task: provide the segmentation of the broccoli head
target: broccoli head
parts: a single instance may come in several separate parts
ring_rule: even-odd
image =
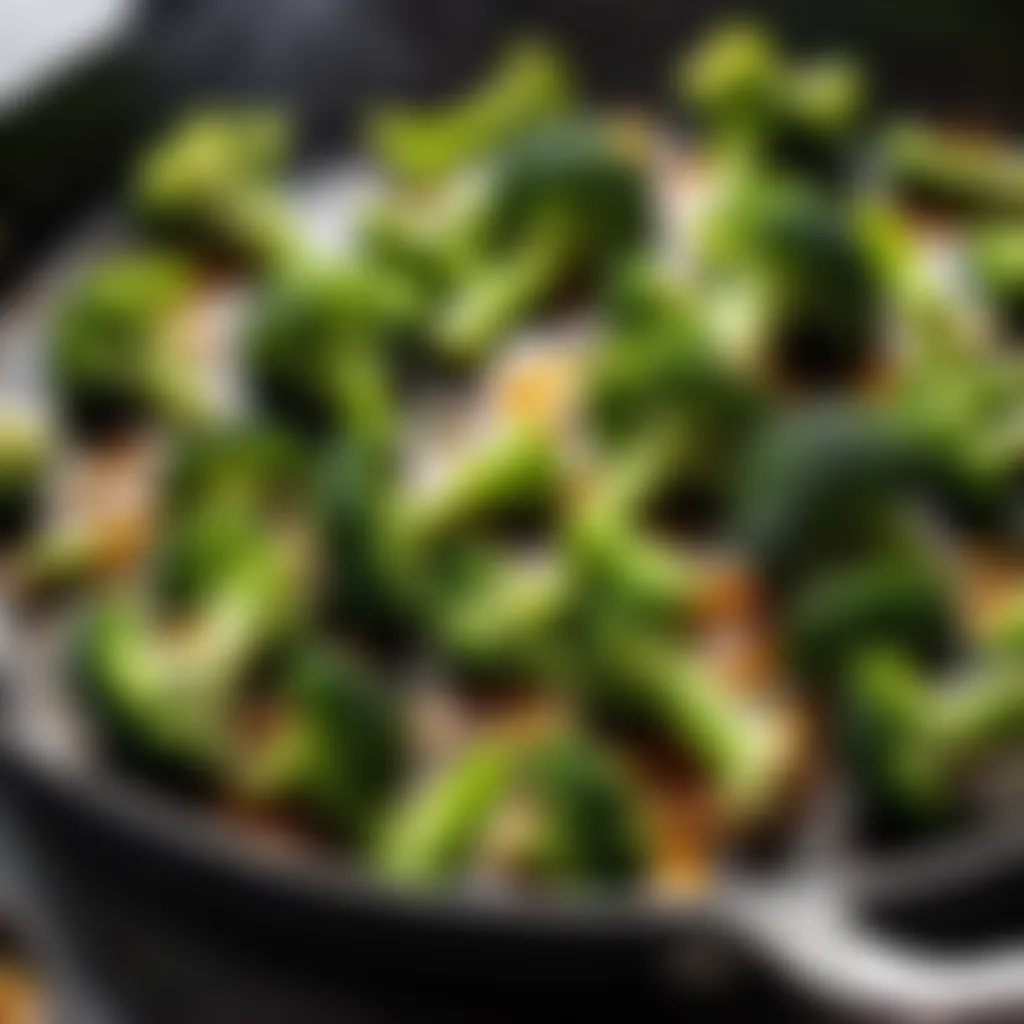
[[[573,85],[561,56],[551,48],[535,40],[524,40],[510,46],[478,87],[453,103],[419,109],[403,107],[383,108],[371,117],[368,128],[370,146],[388,168],[404,177],[418,181],[433,180],[504,147],[525,132],[564,113],[572,103]]]
[[[195,247],[205,253],[223,254],[258,266],[273,263],[294,249],[291,227],[271,188],[288,156],[289,130],[285,120],[276,112],[264,110],[205,111],[192,115],[176,126],[143,157],[132,184],[131,201],[134,213],[143,228],[162,239]]]
[[[188,372],[183,334],[188,325],[183,316],[193,286],[189,270],[181,261],[167,255],[144,253],[117,258],[92,271],[78,286],[63,308],[56,325],[51,356],[54,383],[62,411],[74,428],[86,433],[98,433],[150,419],[188,419],[196,414],[199,388]]]

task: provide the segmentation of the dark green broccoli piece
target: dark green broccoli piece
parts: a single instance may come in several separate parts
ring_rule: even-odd
[[[671,442],[672,456],[663,468],[661,488],[666,505],[677,499],[681,508],[695,501],[713,507],[720,504],[737,461],[770,412],[770,400],[758,385],[724,363],[707,345],[697,326],[678,325],[665,334],[654,328],[610,338],[597,355],[587,386],[587,410],[599,436],[614,450],[657,436]]]
[[[51,457],[51,444],[42,426],[22,416],[11,413],[0,416],[0,542],[18,540],[25,535],[37,517]]]
[[[415,180],[435,179],[496,150],[541,123],[563,114],[572,103],[574,89],[567,70],[558,52],[536,41],[522,41],[508,48],[488,76],[474,90],[448,105],[419,109],[400,107],[381,110],[371,117],[368,128],[370,146],[390,170]]]
[[[882,141],[880,160],[884,174],[898,194],[913,202],[966,215],[1016,216],[1024,212],[1024,162],[1014,151],[996,145],[919,124],[908,123],[894,126]]]
[[[648,193],[637,166],[591,123],[558,124],[534,133],[509,152],[496,169],[493,183],[484,200],[487,204],[482,248],[477,262],[458,283],[449,303],[440,311],[437,342],[442,353],[459,364],[475,363],[494,343],[552,297],[567,282],[602,275],[612,263],[634,251],[648,234],[650,217]]]
[[[1009,743],[1019,741],[1024,725],[1024,705],[1017,663],[982,666],[966,678],[939,689],[929,685],[913,662],[892,652],[880,651],[863,657],[845,694],[843,716],[847,754],[869,811],[884,819],[918,826],[934,824],[966,809],[970,802],[969,783],[971,774]]]
[[[198,388],[190,373],[184,343],[187,324],[183,316],[193,286],[187,267],[176,259],[160,254],[135,254],[115,259],[94,270],[80,283],[63,308],[56,325],[51,360],[53,379],[62,411],[75,429],[93,435],[149,419],[189,420],[196,414],[199,405]]]
[[[410,631],[414,565],[407,558],[406,544],[398,521],[401,501],[395,478],[395,466],[372,449],[346,440],[332,447],[319,466],[316,499],[317,516],[324,554],[323,582],[326,613],[332,621],[346,624],[371,638],[392,644]]]
[[[715,143],[739,155],[817,174],[832,175],[846,156],[852,137],[860,122],[864,103],[864,84],[859,67],[845,57],[827,57],[790,67],[774,39],[754,25],[733,24],[712,34],[682,64],[677,89],[708,125]]]
[[[796,593],[784,613],[783,630],[790,659],[803,682],[837,692],[863,651],[882,647],[905,653],[916,661],[933,664],[957,648],[959,628],[949,583],[935,568],[904,558],[888,557],[858,564],[811,580]]]
[[[588,886],[619,887],[635,882],[648,862],[650,851],[636,796],[620,767],[594,745],[576,737],[558,737],[541,748],[526,771],[525,789],[536,805],[541,823],[523,855],[524,869],[530,876],[572,887]]]
[[[867,554],[899,550],[905,541],[908,508],[911,504],[915,454],[903,435],[883,417],[847,405],[816,407],[782,419],[759,439],[742,466],[738,481],[735,514],[737,530],[759,566],[771,580],[788,587],[820,569],[858,561]]]
[[[747,311],[749,339],[744,340],[763,367],[804,382],[829,384],[848,380],[869,366],[877,354],[879,294],[869,255],[849,217],[826,195],[799,184],[748,176],[741,180],[710,213],[701,244],[701,256],[722,303],[737,304]]]
[[[1015,225],[992,228],[982,232],[972,241],[970,252],[970,264],[983,296],[989,301],[1001,325],[1015,336],[1024,331],[1024,229]]]
[[[134,214],[143,228],[160,238],[259,266],[274,264],[296,249],[291,226],[272,188],[288,156],[290,132],[284,118],[274,111],[210,111],[194,114],[172,128],[141,161],[132,184],[130,200]]]
[[[405,760],[405,742],[393,691],[371,668],[347,654],[323,647],[306,645],[289,654],[268,687],[271,711],[276,715],[268,734],[247,744],[242,737],[234,782],[249,798],[301,808],[330,830],[351,839],[365,841],[370,836],[381,809],[400,776]]]
[[[481,739],[397,808],[378,850],[377,866],[387,878],[403,884],[419,886],[448,881],[475,866],[565,886],[624,885],[636,879],[648,854],[636,799],[624,774],[600,749],[575,736],[535,737],[498,735]],[[496,836],[504,814],[513,811],[521,824],[507,836]]]
[[[989,359],[983,356],[931,362],[909,380],[900,394],[896,417],[918,449],[919,471],[926,486],[955,520],[966,527],[1014,541],[1020,540],[1019,506],[1024,438],[1018,406],[1022,365],[1014,354],[1000,354]]]
[[[116,749],[143,764],[178,775],[209,780],[220,778],[230,766],[232,722],[251,670],[268,651],[283,641],[292,628],[300,602],[298,576],[284,549],[251,519],[230,511],[205,509],[176,525],[164,540],[156,565],[156,600],[150,603],[133,596],[100,602],[83,623],[74,649],[72,668],[103,735]]]
[[[346,429],[387,436],[392,426],[390,383],[384,362],[394,339],[411,311],[409,294],[400,281],[374,272],[332,267],[305,266],[292,268],[275,279],[256,312],[248,330],[246,358],[248,376],[260,406],[282,423],[317,437]]]
[[[203,506],[226,506],[273,511],[296,503],[305,493],[307,471],[301,448],[287,433],[263,424],[219,424],[198,429],[184,435],[178,441],[165,476],[163,490],[166,508],[173,515]]]

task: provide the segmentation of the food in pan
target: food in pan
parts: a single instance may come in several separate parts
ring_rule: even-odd
[[[392,884],[676,892],[700,883],[721,856],[798,826],[823,777],[844,774],[865,817],[910,832],[941,829],[991,809],[990,773],[1024,744],[1024,572],[1024,364],[1024,164],[1007,143],[924,125],[885,126],[867,112],[862,74],[847,58],[793,59],[765,32],[743,24],[715,32],[682,61],[672,83],[687,131],[623,111],[586,111],[561,56],[534,41],[511,48],[476,89],[444,106],[387,109],[370,117],[367,139],[382,180],[348,245],[323,253],[289,219],[282,180],[288,132],[274,115],[222,112],[189,118],[143,159],[129,196],[130,242],[74,285],[46,343],[55,416],[47,431],[12,418],[0,429],[0,525],[10,545],[12,603],[74,598],[67,674],[103,747],[124,769],[274,830],[319,841]],[[69,523],[48,513],[47,494],[82,460],[102,464],[101,513],[82,500]],[[235,327],[196,312],[213,290],[240,291],[246,310]],[[133,479],[144,493],[117,505],[110,496]]]

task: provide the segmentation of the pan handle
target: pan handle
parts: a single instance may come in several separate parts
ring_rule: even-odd
[[[1024,944],[970,953],[923,951],[894,940],[868,925],[856,911],[857,903],[851,893],[828,879],[813,879],[773,893],[742,892],[727,904],[726,913],[738,936],[752,945],[754,951],[807,991],[828,1001],[887,1018],[894,1014],[952,1019],[1024,1008]]]

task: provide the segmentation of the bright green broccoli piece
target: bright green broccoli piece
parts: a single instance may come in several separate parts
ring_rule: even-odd
[[[41,425],[23,416],[9,412],[0,414],[0,541],[18,540],[25,535],[37,517],[52,455],[49,436]]]
[[[513,784],[520,769],[522,747],[507,736],[486,736],[401,800],[385,824],[375,855],[375,866],[384,877],[403,885],[423,887],[449,881],[467,867],[484,833]]]
[[[162,239],[195,247],[201,252],[227,256],[256,266],[268,266],[288,256],[296,248],[291,226],[272,188],[288,157],[290,131],[282,115],[271,111],[209,111],[194,114],[178,124],[143,157],[132,184],[131,203],[135,216],[144,229]]]
[[[199,388],[188,368],[183,335],[187,325],[183,317],[192,287],[190,272],[182,262],[166,255],[145,253],[116,258],[95,269],[76,287],[57,320],[51,357],[53,379],[61,409],[74,428],[85,433],[99,433],[148,419],[188,421],[200,410]]]
[[[484,871],[495,868],[537,881],[570,887],[627,885],[637,878],[648,855],[645,831],[631,785],[618,764],[592,743],[573,735],[538,736],[485,736],[397,806],[378,850],[378,869],[388,878],[402,884],[418,886],[447,882],[475,867]],[[517,828],[501,830],[510,812],[519,820]]]
[[[929,685],[913,662],[892,652],[880,651],[864,656],[845,695],[844,716],[847,754],[869,810],[885,818],[918,826],[936,823],[966,809],[970,801],[969,776],[988,759],[1019,739],[1024,728],[1024,710],[1019,663],[983,665],[963,679],[938,688]]]
[[[82,626],[71,665],[103,733],[116,749],[146,764],[178,774],[210,780],[220,778],[230,766],[232,732],[239,703],[254,664],[289,634],[300,602],[297,575],[284,550],[252,520],[232,512],[204,510],[176,525],[165,539],[156,564],[156,599],[152,604],[128,596],[98,603]]]
[[[883,171],[897,193],[911,201],[966,215],[1016,216],[1024,212],[1024,159],[1011,150],[949,133],[920,124],[908,123],[894,126],[883,139],[881,157]]]
[[[970,252],[970,264],[982,294],[991,305],[1001,325],[1016,336],[1024,329],[1024,228],[1012,225],[993,228],[980,232],[972,242]]]
[[[424,628],[446,662],[463,678],[474,682],[507,683],[522,686],[550,683],[558,670],[559,630],[565,615],[568,587],[564,567],[554,560],[534,566],[481,544],[458,544],[433,556],[418,604]]]
[[[529,130],[564,113],[572,105],[574,88],[562,57],[551,48],[537,41],[522,41],[508,48],[486,78],[472,91],[449,104],[423,108],[399,107],[383,109],[371,117],[368,128],[370,146],[389,169],[410,180],[436,179],[499,149]]]
[[[982,356],[943,362],[932,361],[906,383],[894,415],[917,448],[922,477],[931,492],[956,521],[969,528],[1014,541],[1019,540],[1020,465],[1024,452],[1024,424],[1018,406],[1023,367],[1014,353]]]
[[[540,824],[521,855],[527,875],[568,887],[622,888],[638,880],[650,857],[649,842],[633,788],[621,767],[593,743],[574,736],[557,737],[542,748],[527,768],[524,788],[536,806]]]
[[[681,63],[676,89],[706,123],[715,144],[740,155],[799,170],[831,174],[844,156],[863,113],[865,87],[859,66],[842,56],[827,57],[790,66],[775,40],[757,26],[741,23],[726,26],[710,35]]]

